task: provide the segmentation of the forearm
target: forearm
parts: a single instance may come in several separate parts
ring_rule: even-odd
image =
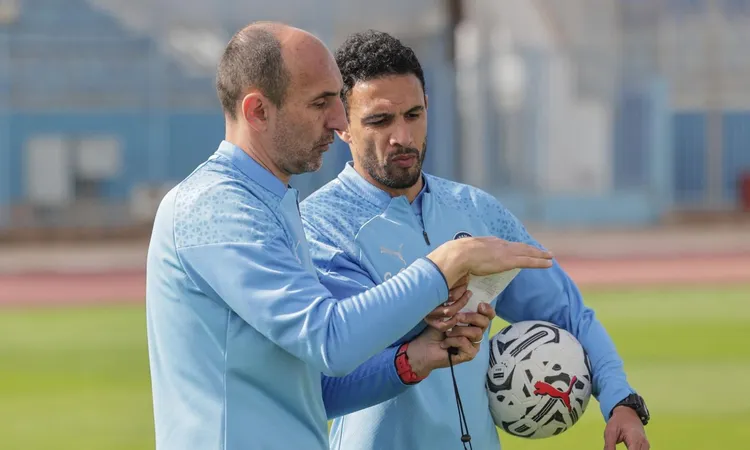
[[[331,419],[379,404],[400,394],[407,390],[410,386],[403,383],[396,372],[395,359],[397,348],[393,347],[386,350],[371,358],[352,372],[344,377],[333,377],[323,376],[322,380],[323,396],[328,418]]]
[[[441,302],[447,298],[448,290],[444,280],[437,269],[430,263],[419,259],[407,269],[389,280],[365,292],[334,303],[335,308],[330,319],[330,323],[328,329],[318,328],[312,332],[309,342],[325,344],[327,352],[324,356],[327,368],[335,375],[344,375],[366,360],[362,355],[370,356],[387,347],[407,333]]]
[[[442,274],[431,262],[421,259],[393,278],[364,292],[336,300],[314,275],[302,269],[296,261],[287,255],[289,251],[282,241],[274,246],[246,244],[209,245],[182,249],[180,253],[188,273],[202,291],[225,303],[244,320],[271,341],[326,375],[335,376],[345,375],[407,333],[448,296],[448,288]]]
[[[618,402],[634,391],[627,382],[623,361],[618,353],[614,343],[601,322],[597,318],[594,311],[584,304],[581,293],[569,277],[563,273],[562,269],[556,268],[554,272],[560,278],[563,289],[561,295],[569,306],[561,311],[559,325],[571,331],[579,341],[589,357],[593,374],[593,392],[599,403],[601,412],[605,420],[609,419],[610,412]]]
[[[572,317],[570,321],[571,328],[589,357],[593,374],[593,392],[599,403],[601,412],[605,420],[609,419],[610,414],[615,405],[634,391],[628,383],[623,363],[610,336],[591,310],[587,310],[577,321],[578,327],[574,326],[576,318]]]

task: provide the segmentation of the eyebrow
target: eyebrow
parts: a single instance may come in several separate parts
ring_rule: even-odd
[[[312,101],[314,101],[325,98],[335,97],[339,96],[339,92],[329,91],[325,91],[316,96]]]
[[[393,116],[395,114],[389,113],[374,113],[376,114],[367,115],[360,120],[365,121],[370,121],[388,118]],[[417,105],[408,110],[406,114],[417,112],[422,112],[425,108],[421,105]]]

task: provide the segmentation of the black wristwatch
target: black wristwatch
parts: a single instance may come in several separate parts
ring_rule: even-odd
[[[644,399],[640,395],[633,393],[628,396],[624,399],[615,405],[610,413],[610,418],[613,413],[615,408],[619,406],[625,406],[635,410],[641,421],[644,426],[647,425],[650,419],[650,414],[646,406]]]

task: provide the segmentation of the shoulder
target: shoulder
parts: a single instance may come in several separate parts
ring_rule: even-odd
[[[496,198],[487,192],[474,186],[438,177],[431,175],[425,174],[429,184],[431,193],[441,200],[441,202],[457,209],[476,208],[481,208],[493,206],[505,209]]]
[[[174,189],[174,223],[175,243],[178,248],[183,247],[224,243],[263,243],[279,236],[283,233],[283,227],[275,213],[278,202],[272,195],[256,184],[231,168],[210,160],[209,162],[194,172]]]
[[[375,206],[358,196],[337,179],[334,179],[307,197],[300,205],[300,212],[306,232],[316,237],[328,236],[330,241],[335,241],[344,237],[351,239],[365,222],[381,212]]]
[[[343,183],[339,179],[334,179],[323,186],[311,194],[300,204],[301,214],[306,218],[329,217],[332,215],[340,215],[345,214],[350,215],[357,214],[364,209],[368,209],[369,203],[357,195]]]
[[[337,209],[334,204],[347,203],[343,200],[347,197],[348,192],[343,185],[338,179],[330,181],[312,193],[300,203],[300,212],[303,219],[314,218],[319,216],[323,216]]]
[[[492,234],[507,240],[529,242],[531,238],[522,222],[497,198],[488,192],[477,187],[433,176],[427,175],[432,192],[442,204],[459,212],[466,213],[476,216],[486,224]]]

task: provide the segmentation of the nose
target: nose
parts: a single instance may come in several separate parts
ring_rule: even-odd
[[[340,98],[337,98],[336,100],[329,110],[329,115],[327,121],[327,128],[334,131],[343,131],[347,129],[348,125],[345,110],[342,102]]]
[[[389,142],[391,146],[412,147],[413,141],[413,137],[410,126],[403,121],[398,122],[400,123],[395,124],[392,132],[390,138],[390,142]]]

